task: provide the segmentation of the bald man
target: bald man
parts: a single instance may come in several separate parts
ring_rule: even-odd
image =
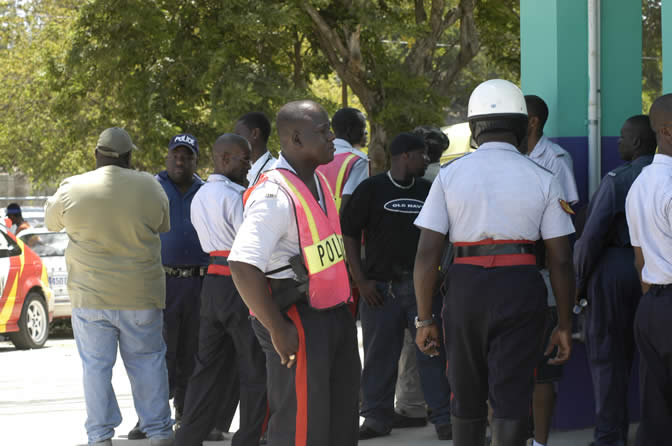
[[[625,199],[633,183],[642,170],[652,162],[656,146],[656,139],[647,115],[639,115],[628,118],[622,126],[618,149],[619,155],[626,163],[605,176],[589,204],[584,229],[581,236],[575,244],[574,259],[577,288],[577,299],[585,297],[591,302],[586,313],[586,347],[593,384],[595,403],[596,425],[594,435],[595,446],[622,445],[626,443],[629,423],[628,416],[628,387],[634,352],[633,323],[636,309],[641,297],[639,278],[634,266],[634,255],[625,214]]]
[[[287,103],[277,114],[277,128],[282,149],[275,169],[268,171],[247,196],[243,222],[236,237],[229,259],[234,282],[254,316],[253,327],[266,356],[270,413],[267,442],[274,446],[314,445],[355,446],[358,440],[358,396],[360,365],[354,320],[346,305],[351,299],[338,213],[326,178],[315,171],[316,167],[331,161],[335,152],[328,113],[312,100]]]
[[[635,265],[639,273],[643,295],[636,312],[634,326],[635,341],[640,353],[640,390],[641,420],[637,438],[637,446],[669,444],[669,430],[672,423],[672,233],[672,93],[655,99],[650,111],[651,126],[656,135],[658,150],[651,163],[635,180],[628,193],[625,206],[631,244],[634,249]]]
[[[177,430],[175,444],[181,446],[200,446],[213,428],[222,402],[234,397],[232,388],[228,383],[236,378],[236,366],[240,376],[240,426],[232,440],[233,446],[257,446],[262,433],[262,427],[266,412],[266,390],[265,357],[251,327],[248,311],[234,285],[227,262],[227,257],[237,231],[243,219],[242,195],[245,189],[244,185],[250,166],[250,145],[245,138],[232,134],[223,134],[215,142],[213,148],[214,172],[194,197],[191,208],[191,220],[198,234],[203,251],[209,253],[210,259],[201,294],[199,343],[196,367],[189,381],[181,427]]]

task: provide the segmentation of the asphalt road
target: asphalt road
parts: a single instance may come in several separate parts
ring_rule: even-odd
[[[10,342],[0,342],[0,446],[63,446],[86,445],[86,435],[84,425],[86,415],[81,380],[81,364],[71,333],[63,332],[57,336],[52,335],[45,348],[39,350],[17,351]],[[113,372],[113,384],[122,414],[123,420],[116,432],[113,442],[115,446],[132,446],[149,445],[149,440],[130,441],[124,437],[137,421],[133,405],[129,383],[120,357],[119,356]],[[394,430],[390,436],[360,442],[367,446],[418,445],[449,445],[453,443],[438,440],[432,426],[421,428]],[[551,446],[582,446],[588,444],[592,436],[592,430],[553,432],[549,442]],[[229,445],[230,439],[223,442],[205,442],[204,445]],[[237,429],[238,415],[233,422],[232,430]]]

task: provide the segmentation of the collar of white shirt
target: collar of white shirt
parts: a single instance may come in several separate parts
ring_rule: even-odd
[[[235,190],[241,192],[245,190],[245,187],[238,184],[232,181],[224,175],[220,174],[212,174],[208,176],[207,183],[214,182],[223,182]]]
[[[254,162],[251,170],[254,170],[257,166],[261,166],[264,165],[273,158],[272,154],[268,150],[262,155]]]
[[[663,164],[667,166],[672,167],[672,157],[671,157],[667,155],[658,153],[654,155],[653,163],[659,164]]]
[[[274,169],[285,169],[290,171],[296,175],[297,174],[295,170],[287,160],[283,157],[282,153],[280,153],[276,164]],[[324,211],[325,208],[322,191],[320,187],[318,187],[319,200],[318,201],[320,205]],[[319,184],[318,179],[316,174],[314,174],[316,184]]]
[[[357,155],[364,159],[368,159],[368,156],[363,152],[354,148],[349,142],[341,138],[337,138],[333,141],[335,149],[335,154],[348,153],[352,153]]]
[[[479,151],[486,150],[502,150],[513,151],[517,153],[521,153],[516,147],[511,144],[503,142],[487,142],[480,145],[477,150]]]
[[[530,158],[541,158],[549,145],[550,141],[545,135],[542,135],[542,136],[537,143],[532,151],[529,155]]]

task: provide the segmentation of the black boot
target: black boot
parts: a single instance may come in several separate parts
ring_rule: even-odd
[[[453,446],[483,446],[485,442],[486,418],[459,418],[451,415],[452,433]]]
[[[494,418],[491,423],[492,437],[492,441],[491,446],[525,446],[528,438],[528,418],[518,419],[512,419]]]
[[[141,431],[139,424],[139,419],[135,426],[128,434],[128,439],[131,440],[136,440],[143,439],[147,438],[145,433]]]

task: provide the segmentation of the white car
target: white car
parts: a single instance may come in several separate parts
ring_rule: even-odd
[[[20,233],[18,237],[36,253],[42,260],[47,272],[49,285],[54,297],[54,310],[53,319],[66,318],[70,318],[72,310],[70,298],[67,289],[67,280],[68,278],[64,255],[69,240],[68,235],[64,232],[53,232],[49,231],[45,228],[28,228]]]

